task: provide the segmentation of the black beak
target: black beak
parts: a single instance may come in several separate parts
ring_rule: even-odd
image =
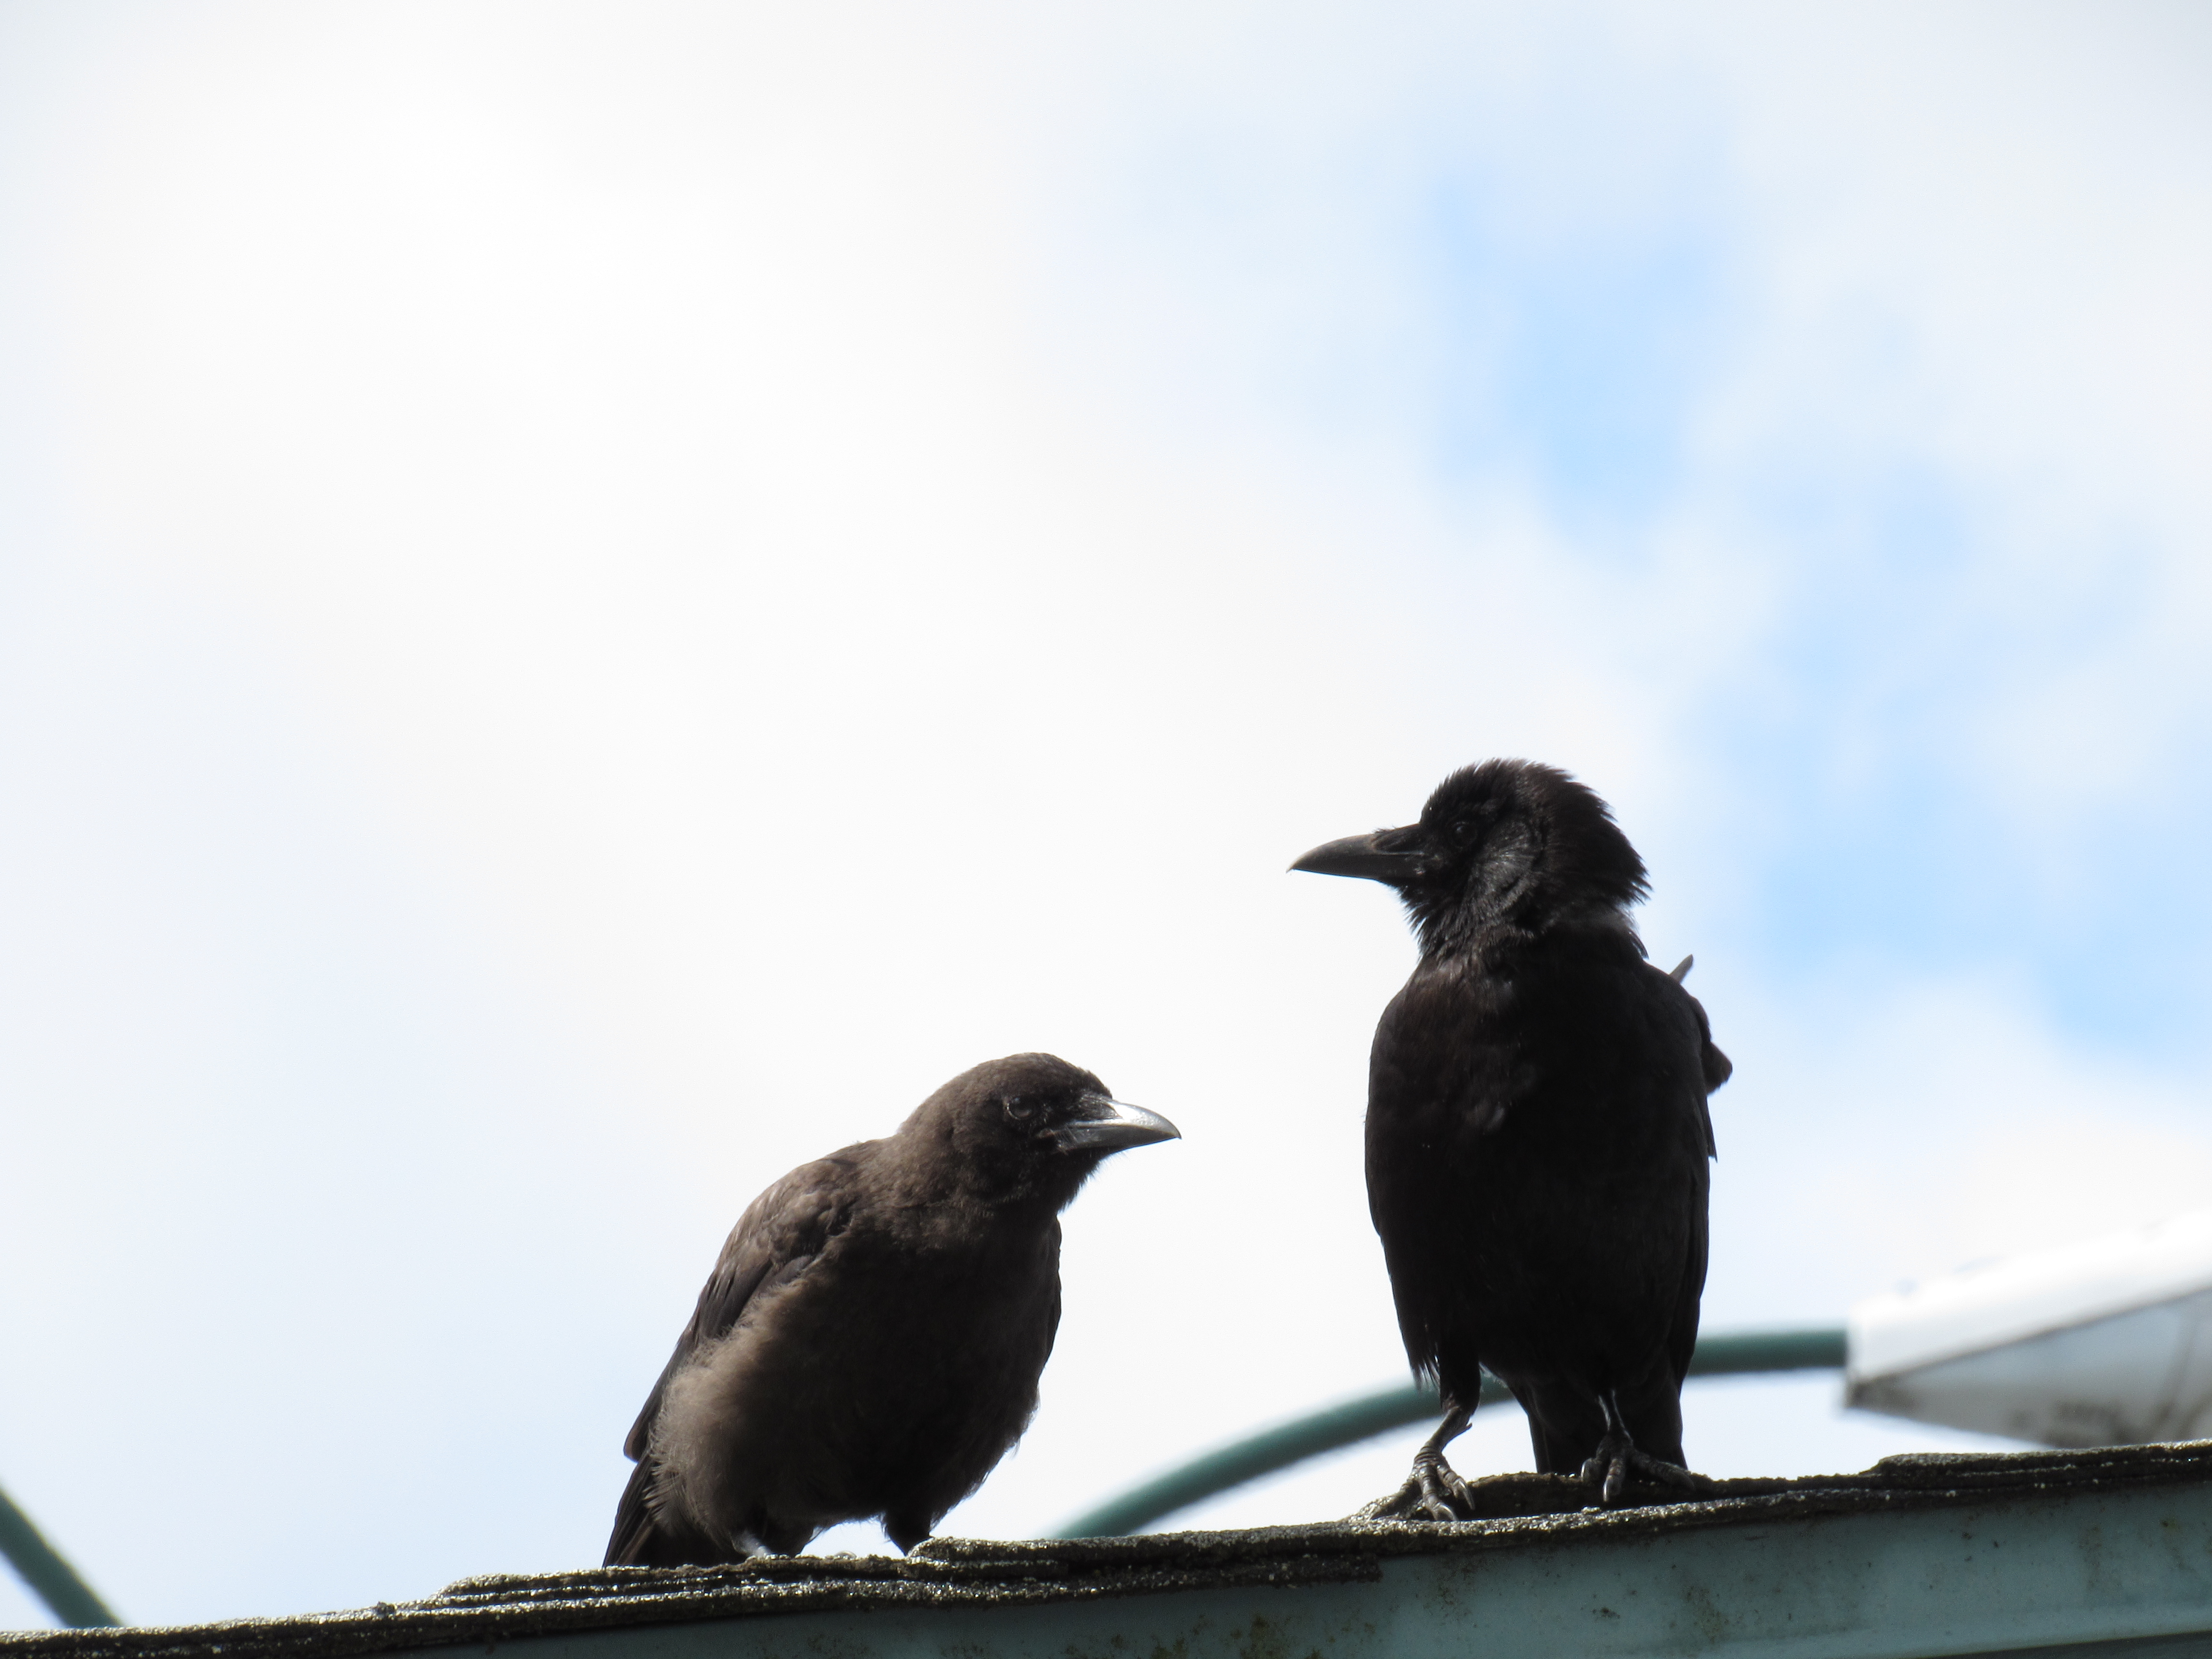
[[[1337,839],[1310,850],[1288,867],[1292,871],[1374,879],[1398,888],[1416,874],[1422,858],[1417,848],[1397,849],[1384,843],[1413,839],[1409,831],[1418,826]]]
[[[1080,1098],[1075,1115],[1049,1133],[1061,1150],[1111,1152],[1136,1146],[1180,1138],[1179,1129],[1158,1114],[1102,1095],[1086,1094]]]

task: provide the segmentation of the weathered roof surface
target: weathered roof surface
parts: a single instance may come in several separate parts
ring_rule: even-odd
[[[1723,1483],[1700,1500],[1599,1512],[1583,1483],[1554,1476],[1505,1476],[1476,1483],[1488,1519],[1449,1525],[1353,1522],[1242,1531],[1029,1542],[933,1539],[906,1558],[783,1558],[701,1570],[616,1569],[462,1580],[431,1599],[348,1613],[195,1626],[43,1632],[0,1638],[0,1659],[309,1659],[526,1642],[532,1659],[704,1659],[706,1656],[939,1654],[1261,1655],[1692,1653],[1855,1656],[2070,1650],[2212,1653],[2212,1441],[2087,1452],[1891,1458],[1860,1475]]]

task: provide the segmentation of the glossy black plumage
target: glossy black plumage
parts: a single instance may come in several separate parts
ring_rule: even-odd
[[[1707,1255],[1708,1159],[1715,1150],[1705,1098],[1731,1070],[1681,979],[1650,965],[1626,910],[1647,892],[1643,863],[1596,795],[1560,771],[1522,761],[1494,761],[1454,774],[1431,796],[1417,823],[1318,847],[1292,868],[1380,879],[1401,892],[1419,939],[1420,963],[1378,1024],[1370,1058],[1365,1164],[1371,1216],[1382,1242],[1405,1349],[1416,1371],[1439,1379],[1447,1414],[1401,1492],[1377,1512],[1447,1516],[1464,1490],[1442,1455],[1477,1400],[1482,1368],[1503,1379],[1526,1408],[1538,1470],[1594,1474],[1613,1502],[1631,1472],[1664,1480],[1683,1462],[1679,1390],[1696,1338]]]
[[[1104,1156],[1176,1134],[1165,1119],[1113,1100],[1096,1076],[1048,1054],[1022,1054],[981,1065],[937,1090],[890,1137],[853,1146],[792,1171],[752,1201],[730,1235],[690,1320],[625,1443],[637,1466],[622,1497],[605,1558],[608,1564],[706,1564],[799,1549],[824,1526],[877,1516],[902,1549],[928,1535],[945,1511],[975,1488],[1026,1428],[1060,1318],[1059,1214]]]

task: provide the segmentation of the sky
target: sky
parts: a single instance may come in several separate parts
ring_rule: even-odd
[[[2198,1204],[2212,1181],[2211,887],[2199,878],[2212,776],[2212,21],[2186,4],[1104,6],[0,2],[0,1481],[127,1619],[163,1623],[409,1600],[466,1574],[595,1563],[627,1468],[619,1445],[738,1211],[787,1167],[894,1125],[945,1078],[997,1054],[1050,1049],[1182,1126],[1183,1141],[1113,1159],[1066,1216],[1066,1316],[1030,1434],[945,1531],[1030,1535],[1224,1439],[1403,1376],[1358,1169],[1366,1042],[1413,950],[1386,891],[1284,873],[1310,845],[1410,817],[1446,772],[1493,754],[1565,765],[1607,798],[1653,872],[1641,929],[1662,964],[1685,955],[1736,1076],[1719,1096],[1707,1329],[1838,1323],[1854,1299],[1970,1261],[2094,1235]],[[1717,1474],[1814,1473],[1981,1439],[1841,1411],[1832,1376],[1692,1384],[1690,1459]],[[1186,1513],[1209,1526],[1330,1517],[1396,1483],[1417,1430],[1319,1462]],[[1456,1461],[1470,1474],[1527,1467],[1512,1411],[1485,1413]],[[8,1580],[0,1627],[48,1622]]]

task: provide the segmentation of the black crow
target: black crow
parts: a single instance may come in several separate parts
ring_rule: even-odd
[[[1164,1117],[1115,1100],[1096,1076],[1050,1054],[1027,1054],[984,1063],[939,1088],[890,1138],[859,1143],[793,1170],[759,1195],[743,1213],[624,1446],[637,1465],[621,1498],[605,1558],[607,1564],[708,1564],[797,1551],[830,1524],[877,1516],[902,1551],[929,1535],[945,1512],[976,1488],[1028,1425],[1060,1313],[1059,1213],[1107,1155],[1179,1135]]]
[[[1402,1338],[1416,1374],[1439,1381],[1445,1414],[1400,1492],[1371,1512],[1450,1519],[1467,1496],[1443,1449],[1467,1425],[1487,1367],[1526,1408],[1537,1468],[1600,1480],[1610,1504],[1631,1473],[1675,1485],[1697,1482],[1683,1468],[1679,1389],[1695,1343],[1707,1257],[1708,1158],[1716,1152],[1705,1098],[1731,1072],[1682,975],[1651,967],[1626,910],[1649,892],[1644,864],[1598,796],[1559,769],[1497,759],[1454,774],[1435,790],[1415,824],[1328,842],[1298,859],[1292,869],[1377,879],[1400,892],[1419,939],[1419,964],[1381,1017],[1371,1050],[1365,1142],[1370,1216],[1382,1243]]]

